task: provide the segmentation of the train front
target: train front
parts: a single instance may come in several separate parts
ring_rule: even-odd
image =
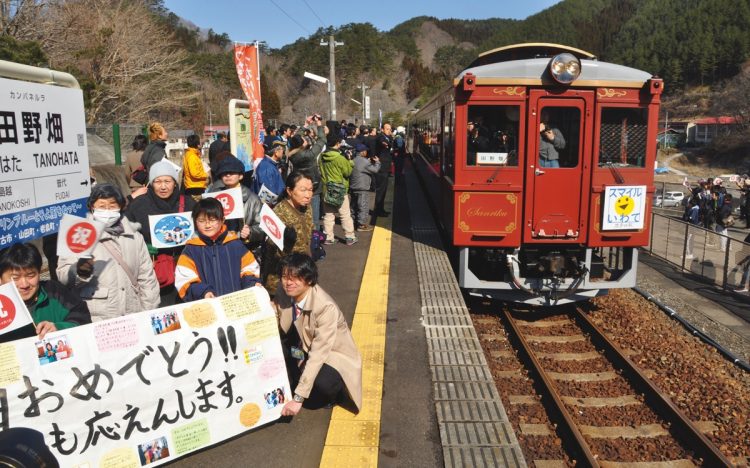
[[[636,284],[637,248],[648,244],[649,238],[659,104],[664,82],[643,71],[596,60],[591,54],[564,46],[549,44],[526,44],[484,53],[454,81],[452,103],[443,104],[441,130],[451,133],[441,138],[443,165],[453,198],[443,211],[444,222],[452,226],[452,242],[458,250],[459,283],[472,294],[537,305],[551,305],[588,299],[614,288],[630,288]]]

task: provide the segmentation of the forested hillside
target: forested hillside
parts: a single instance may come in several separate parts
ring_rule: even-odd
[[[301,78],[304,71],[328,76],[328,48],[319,45],[331,33],[345,45],[336,49],[337,94],[340,119],[359,115],[360,109],[350,98],[361,99],[361,83],[367,87],[375,114],[379,109],[394,119],[423,102],[481,52],[512,43],[531,41],[563,43],[595,53],[600,59],[637,67],[666,78],[669,105],[676,114],[727,113],[744,116],[748,108],[747,73],[739,73],[750,56],[750,0],[565,0],[523,21],[497,18],[482,20],[441,20],[429,17],[415,17],[385,32],[368,23],[347,25],[318,32],[277,50],[265,50],[262,56],[262,91],[265,117],[289,120],[314,110],[325,112],[328,107],[325,87]],[[161,0],[0,0],[0,58],[71,71],[80,81],[85,92],[88,117],[90,123],[137,122],[158,118],[182,127],[200,127],[212,114],[214,123],[226,120],[226,100],[242,96],[234,68],[229,37],[221,32],[221,25],[190,25],[166,9]]]

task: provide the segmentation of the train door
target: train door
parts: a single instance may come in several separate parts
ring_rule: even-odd
[[[584,190],[589,179],[590,163],[586,155],[591,153],[587,145],[591,131],[588,117],[593,105],[593,92],[576,91],[565,97],[553,96],[542,90],[532,90],[530,94],[530,109],[529,122],[526,184],[528,189],[525,198],[525,224],[524,237],[526,242],[558,242],[585,243],[587,231],[585,227],[588,203],[588,189]]]

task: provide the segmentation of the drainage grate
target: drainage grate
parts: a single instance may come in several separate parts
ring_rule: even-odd
[[[527,467],[524,459],[520,457],[520,450],[514,447],[444,447],[443,453],[444,459],[444,466],[447,468],[462,468],[466,467],[479,468],[494,468],[499,466],[508,467]]]
[[[436,406],[438,422],[495,422],[500,421],[505,422],[509,422],[504,409],[499,401],[483,401],[436,401]]]
[[[493,382],[434,382],[434,398],[437,400],[492,400],[499,397]]]
[[[433,382],[443,382],[466,381],[470,382],[481,381],[485,381],[494,382],[491,374],[489,370],[486,366],[432,366],[431,370]]]

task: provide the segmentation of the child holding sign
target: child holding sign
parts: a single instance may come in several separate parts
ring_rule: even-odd
[[[219,296],[240,290],[255,285],[259,280],[260,268],[252,252],[246,249],[235,232],[228,230],[224,223],[224,211],[220,202],[213,198],[205,198],[198,202],[192,212],[192,216],[198,236],[189,240],[178,260],[175,275],[175,286],[180,297],[185,301],[191,301]]]

